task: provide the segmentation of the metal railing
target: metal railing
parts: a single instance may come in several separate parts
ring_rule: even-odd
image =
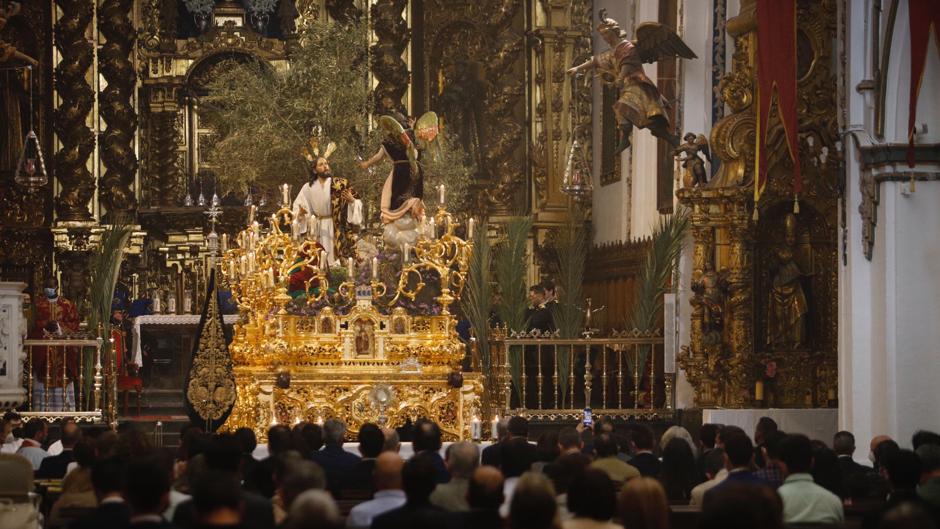
[[[23,342],[26,353],[25,377],[24,386],[27,392],[27,410],[20,414],[26,418],[37,418],[48,420],[70,418],[78,421],[97,422],[114,414],[101,410],[105,401],[112,402],[114,397],[108,398],[106,388],[116,387],[114,377],[106,376],[106,367],[102,365],[102,339],[65,339],[28,339]],[[86,373],[84,359],[87,350],[93,348],[93,373]],[[40,366],[40,373],[34,373],[38,355],[45,367]],[[89,393],[87,380],[90,376],[92,383]]]
[[[580,417],[584,408],[591,408],[595,414],[625,419],[630,417],[648,419],[671,417],[673,410],[672,375],[664,372],[664,339],[660,333],[619,332],[605,338],[564,339],[535,332],[530,334],[494,335],[490,344],[498,382],[494,397],[496,407],[506,414],[523,413],[532,418],[551,419]]]

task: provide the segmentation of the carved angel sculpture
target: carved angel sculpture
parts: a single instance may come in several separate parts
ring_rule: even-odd
[[[24,61],[33,66],[38,66],[38,61],[30,56],[23,53],[18,50],[12,45],[0,40],[0,64],[12,59],[18,59]],[[21,10],[21,6],[19,2],[11,2],[7,8],[0,5],[0,29],[4,28],[8,20],[19,14]]]
[[[686,185],[695,186],[707,184],[707,175],[704,162],[707,161],[711,162],[708,142],[704,134],[696,134],[689,132],[682,138],[686,141],[673,151],[673,156],[679,159],[689,176],[689,181]],[[680,156],[685,153],[684,159]]]
[[[655,136],[665,140],[675,147],[679,145],[679,137],[670,132],[671,128],[665,109],[670,104],[663,97],[655,83],[645,75],[642,64],[656,62],[664,58],[675,57],[693,59],[697,57],[673,30],[659,23],[651,22],[640,24],[635,31],[635,40],[629,40],[616,21],[606,16],[606,10],[602,9],[599,14],[601,20],[596,30],[611,48],[566,72],[571,75],[588,68],[598,71],[603,81],[618,86],[620,94],[612,109],[620,130],[620,140],[615,152],[619,153],[630,145],[630,137],[634,126],[648,129]]]

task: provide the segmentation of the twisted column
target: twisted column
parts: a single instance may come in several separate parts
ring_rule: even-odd
[[[378,82],[373,92],[375,111],[379,114],[384,114],[394,110],[403,110],[402,99],[406,92],[409,80],[409,71],[402,55],[410,39],[410,33],[403,15],[408,0],[383,0],[371,6],[372,28],[377,37],[377,43],[371,46],[372,62],[372,71]]]
[[[136,75],[133,64],[129,59],[135,42],[136,34],[129,17],[134,0],[103,0],[98,12],[99,31],[107,40],[99,52],[100,71],[107,83],[107,87],[100,94],[100,114],[107,126],[106,130],[100,134],[102,160],[106,168],[99,185],[100,201],[108,210],[109,215],[133,215],[137,208],[137,200],[131,188],[139,164],[133,148],[134,135],[137,127],[137,115],[132,104]]]
[[[54,114],[54,128],[62,146],[55,156],[55,175],[61,187],[56,206],[60,219],[66,221],[76,221],[91,220],[91,215],[88,205],[95,188],[93,176],[85,165],[94,148],[95,136],[85,123],[94,101],[94,93],[84,78],[93,61],[93,46],[84,36],[93,15],[91,0],[54,0],[63,13],[54,28],[56,47],[63,58],[55,70],[55,88],[62,101]]]

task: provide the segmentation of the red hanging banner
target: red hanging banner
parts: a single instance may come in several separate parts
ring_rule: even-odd
[[[924,72],[931,28],[933,27],[935,41],[940,52],[940,0],[909,0],[909,10],[911,53],[910,57],[911,61],[910,69],[911,73],[909,103],[908,144],[907,161],[909,167],[914,167],[915,163],[914,155],[915,127],[918,95]]]
[[[795,197],[801,191],[802,183],[798,151],[796,98],[797,76],[796,35],[796,0],[757,0],[756,6],[757,24],[757,88],[756,159],[754,197],[755,203],[755,219],[757,215],[757,204],[766,185],[768,165],[765,141],[773,99],[776,92],[777,109],[785,131],[790,156],[793,161],[793,189]]]

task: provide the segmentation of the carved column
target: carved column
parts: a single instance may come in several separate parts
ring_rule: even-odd
[[[752,268],[754,238],[745,201],[741,200],[730,205],[733,210],[729,220],[730,250],[728,267],[730,296],[728,301],[730,333],[729,345],[731,356],[728,383],[725,394],[726,405],[733,407],[744,407],[750,402],[749,392],[753,380],[752,357],[754,352],[753,331],[753,292],[754,284]]]
[[[145,142],[147,155],[144,174],[146,178],[141,182],[146,191],[147,205],[154,207],[178,205],[178,199],[181,193],[180,185],[182,176],[177,149],[179,138],[179,131],[177,125],[177,117],[179,112],[178,93],[178,85],[161,83],[152,85],[148,91],[149,107],[147,134]]]
[[[99,186],[101,203],[107,208],[109,217],[117,215],[133,215],[137,208],[137,200],[132,189],[138,163],[133,147],[133,142],[137,124],[137,117],[132,101],[136,80],[134,66],[129,59],[135,40],[135,31],[129,18],[134,0],[105,0],[98,11],[100,32],[107,40],[99,52],[100,71],[108,85],[100,95],[100,113],[108,128],[100,135],[101,147],[101,156],[106,168]]]
[[[55,70],[55,86],[61,102],[54,115],[55,131],[63,147],[55,154],[55,175],[61,187],[56,206],[60,219],[64,221],[89,221],[92,217],[88,204],[95,190],[94,176],[86,167],[88,159],[94,148],[95,139],[93,133],[86,124],[87,116],[93,105],[94,93],[86,81],[86,74],[93,61],[93,46],[86,37],[86,31],[92,19],[93,8],[91,0],[56,0],[56,5],[62,10],[62,15],[55,25],[56,46],[63,58]]]
[[[372,28],[377,37],[377,42],[371,46],[372,71],[378,83],[374,90],[375,113],[384,114],[394,110],[400,111],[404,110],[403,98],[407,90],[409,79],[408,67],[402,57],[410,39],[410,33],[403,15],[408,0],[380,0],[370,7]]]

